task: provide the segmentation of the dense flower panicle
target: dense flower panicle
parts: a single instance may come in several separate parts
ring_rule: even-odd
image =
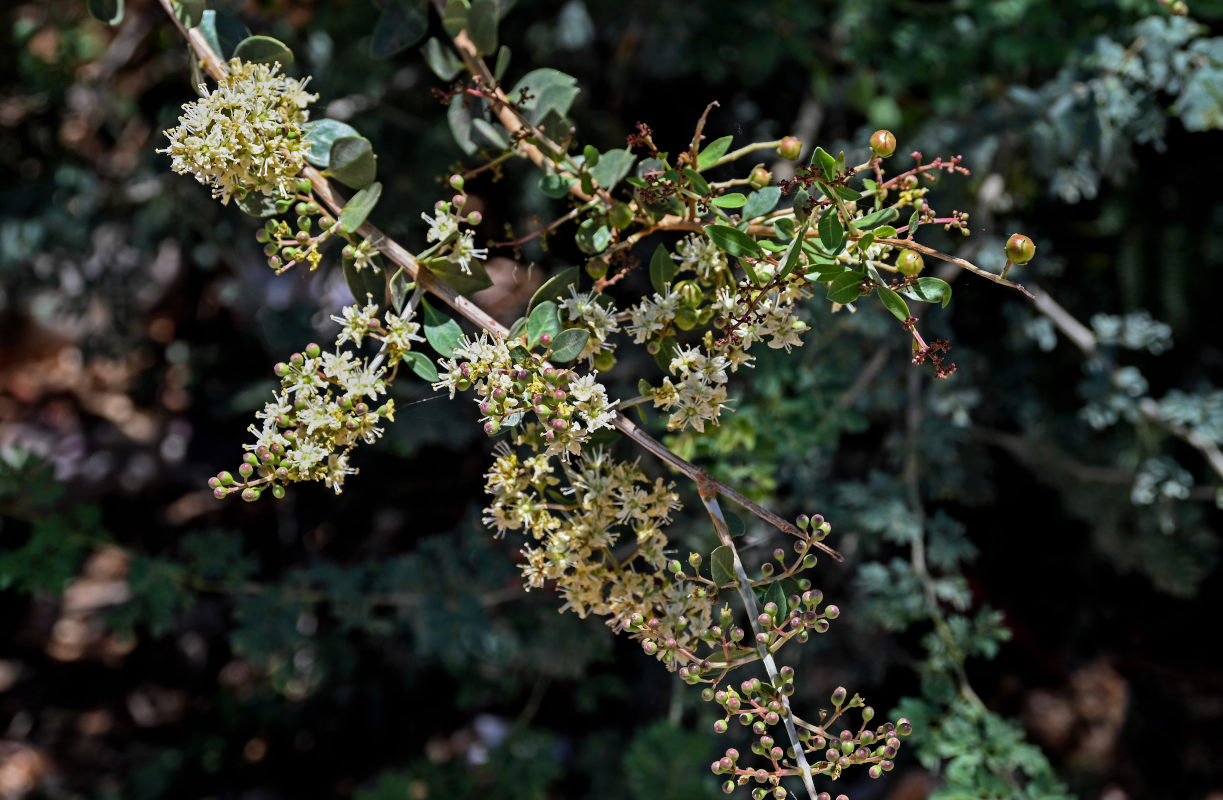
[[[282,389],[255,415],[260,424],[248,427],[255,440],[243,447],[249,451],[239,471],[243,482],[226,482],[216,478],[210,484],[219,498],[238,490],[248,499],[255,499],[268,483],[278,493],[291,481],[319,480],[340,494],[346,477],[357,472],[348,462],[350,453],[360,442],[373,443],[383,434],[382,420],[394,421],[394,400],[385,399],[388,364],[396,364],[415,341],[423,341],[411,303],[400,315],[388,310],[379,322],[375,304],[344,307],[340,316],[332,317],[343,326],[332,351],[324,352],[315,344],[276,367]],[[371,358],[357,356],[342,347],[349,342],[359,345],[366,336],[382,341],[380,352]]]
[[[517,425],[528,411],[543,425],[543,437],[548,455],[560,455],[566,459],[581,452],[581,447],[594,431],[611,426],[616,415],[615,402],[609,400],[605,387],[589,375],[579,376],[571,371],[547,366],[542,355],[528,353],[524,348],[516,347],[512,350],[506,340],[483,333],[475,340],[464,338],[456,351],[455,358],[438,360],[442,370],[439,381],[433,384],[434,389],[448,389],[452,398],[456,391],[474,387],[486,432],[491,435],[506,427]]]
[[[662,293],[655,292],[651,298],[646,298],[629,310],[630,322],[626,329],[633,337],[634,343],[643,343],[649,340],[652,334],[657,334],[674,321],[682,299],[679,293],[668,284]]]
[[[615,345],[608,339],[615,333],[619,332],[620,326],[616,318],[614,306],[599,303],[600,294],[594,291],[578,292],[575,286],[569,286],[570,297],[559,300],[558,304],[566,319],[566,326],[585,329],[590,335],[580,356],[592,360],[602,351],[614,351]]]
[[[229,72],[212,91],[201,85],[203,97],[192,103],[184,104],[178,127],[165,131],[170,143],[160,151],[172,157],[171,169],[180,174],[192,173],[199,182],[213,188],[213,195],[227,204],[232,195],[242,197],[251,192],[286,197],[292,193],[292,181],[305,164],[306,146],[301,125],[308,120],[307,106],[318,98],[304,90],[309,78],[300,81],[278,73],[279,65],[256,64],[233,59],[228,64]]]
[[[676,253],[672,255],[672,259],[678,262],[680,272],[691,269],[701,281],[722,283],[732,278],[727,256],[707,235],[701,233],[690,235],[678,243]]]
[[[456,263],[465,274],[472,274],[471,261],[482,261],[488,257],[487,248],[476,248],[474,231],[461,229],[460,224],[466,221],[473,224],[471,215],[465,219],[456,214],[450,202],[440,201],[435,205],[434,217],[422,212],[421,218],[430,225],[426,235],[427,241],[436,243],[427,253],[434,257],[444,257]]]
[[[523,575],[527,590],[554,582],[565,602],[562,609],[584,617],[594,614],[607,617],[607,624],[618,630],[627,629],[633,614],[660,620],[661,630],[686,647],[692,647],[711,624],[711,603],[687,583],[655,580],[667,564],[667,539],[662,530],[680,504],[673,484],[657,479],[651,482],[636,463],[619,461],[597,448],[562,466],[565,478],[558,503],[556,488],[561,485],[553,459],[538,449],[515,450],[503,442],[486,477],[486,492],[490,499],[483,522],[501,535],[516,530],[525,536]],[[621,563],[611,553],[627,539],[636,549]],[[532,445],[538,438],[531,425],[514,439],[518,445]]]

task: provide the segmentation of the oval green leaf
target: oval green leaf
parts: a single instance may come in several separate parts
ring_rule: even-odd
[[[467,25],[468,35],[480,55],[490,55],[497,50],[498,41],[497,37],[498,7],[496,0],[472,0],[467,19]]]
[[[569,189],[576,183],[576,179],[571,177],[565,177],[553,174],[541,177],[538,184],[541,191],[548,197],[554,199],[560,199],[564,197],[569,193]]]
[[[386,286],[384,277],[381,272],[375,272],[369,265],[358,271],[353,262],[345,260],[343,267],[344,276],[349,289],[358,304],[363,305],[367,302],[372,302],[380,306],[384,303]],[[367,300],[367,296],[373,299]]]
[[[421,297],[421,303],[423,314],[423,323],[426,339],[433,348],[442,356],[446,358],[453,358],[462,338],[462,332],[457,322],[432,306],[427,299]]]
[[[375,58],[385,58],[395,54],[417,43],[427,31],[428,21],[425,0],[389,0],[384,7],[375,25],[370,45],[370,55]]]
[[[205,0],[172,0],[172,5],[177,19],[188,29],[199,25],[206,7]]]
[[[678,268],[664,244],[658,244],[652,256],[649,267],[649,275],[651,284],[655,291],[661,294],[665,292],[666,284],[670,283],[676,275]]]
[[[828,285],[827,298],[832,302],[843,305],[856,301],[860,295],[860,286],[864,279],[864,275],[856,271],[850,271],[837,275]]]
[[[734,566],[734,554],[731,547],[727,545],[723,545],[713,549],[710,559],[711,579],[719,586],[737,583]]]
[[[747,234],[732,227],[723,225],[709,225],[704,228],[706,233],[718,248],[729,255],[739,257],[747,256],[752,257],[758,257],[761,253],[761,249],[754,239]]]
[[[928,303],[938,302],[943,308],[947,305],[951,298],[952,289],[946,281],[933,277],[919,277],[899,292],[912,299]]]
[[[891,222],[896,219],[899,215],[896,209],[889,207],[866,215],[854,222],[855,226],[861,230],[870,230],[881,226]]]
[[[407,351],[402,356],[402,361],[407,364],[416,375],[425,381],[431,383],[438,381],[439,375],[436,367],[432,360],[423,354],[417,351]]]
[[[248,37],[239,42],[234,49],[233,56],[247,62],[267,64],[279,63],[283,67],[293,63],[294,57],[290,49],[281,42],[273,37],[259,35]]]
[[[589,332],[584,329],[576,328],[569,328],[562,331],[555,336],[552,345],[552,349],[549,359],[559,363],[567,363],[579,357],[585,347],[589,337]]]
[[[698,169],[702,170],[707,169],[719,160],[728,151],[733,140],[733,136],[724,136],[713,141],[698,153],[697,162]]]
[[[601,218],[591,218],[583,221],[579,226],[575,238],[576,243],[581,251],[592,256],[602,252],[611,244],[611,231],[606,224],[605,220]]]
[[[628,175],[636,160],[630,151],[623,149],[613,149],[599,155],[596,163],[590,165],[590,174],[599,187],[610,190]]]
[[[308,162],[321,169],[326,169],[330,163],[330,155],[332,144],[338,139],[346,137],[360,137],[359,132],[346,123],[332,119],[321,119],[308,122],[303,125],[305,143],[307,147],[305,155]]]
[[[835,253],[842,243],[844,232],[835,210],[829,208],[820,218],[818,224],[818,231],[820,242],[830,253]]]
[[[746,196],[740,193],[729,193],[713,198],[712,203],[716,206],[724,208],[741,208],[745,206],[747,202]]]
[[[747,220],[754,219],[769,213],[775,208],[781,197],[781,188],[774,186],[769,186],[756,191],[749,195],[741,213],[743,218]]]
[[[373,182],[376,176],[376,159],[370,142],[362,136],[347,136],[336,139],[332,144],[329,157],[329,165],[325,173],[354,189],[361,189]]]
[[[539,344],[540,337],[545,334],[555,337],[560,333],[561,329],[557,305],[551,301],[543,301],[534,308],[528,316],[527,325],[528,345],[533,347]]]
[[[374,182],[362,189],[348,201],[341,212],[339,219],[342,229],[348,233],[354,233],[362,226],[377,203],[382,190],[382,185],[378,182]]]
[[[569,287],[577,285],[580,275],[580,267],[574,266],[562,270],[544,282],[534,294],[528,305],[528,313],[542,302],[560,299],[567,295]]]
[[[907,320],[910,315],[908,307],[904,300],[894,291],[887,287],[881,286],[877,288],[879,296],[885,307],[899,320],[903,322]]]
[[[422,55],[428,67],[443,81],[451,81],[463,68],[463,64],[460,58],[453,53],[448,47],[435,37],[430,37],[422,48]]]
[[[238,43],[250,37],[252,33],[241,20],[227,14],[218,14],[214,9],[208,9],[203,12],[199,26],[201,32],[215,53],[224,60],[230,57]]]

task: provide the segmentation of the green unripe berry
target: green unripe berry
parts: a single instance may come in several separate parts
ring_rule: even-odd
[[[617,360],[612,350],[601,350],[595,355],[594,362],[594,367],[597,372],[607,372],[615,366]]]
[[[687,331],[695,327],[697,320],[697,315],[691,308],[684,306],[677,310],[675,318],[675,324],[680,330]]]
[[[779,156],[788,160],[797,160],[802,150],[802,143],[797,137],[791,136],[783,138],[778,149]]]
[[[1014,264],[1021,265],[1028,263],[1035,256],[1035,244],[1029,237],[1016,233],[1010,237],[1005,246],[1005,252],[1008,259]]]
[[[609,220],[612,226],[618,230],[625,230],[633,223],[633,213],[627,204],[620,202],[616,202],[613,206],[609,215]]]
[[[924,260],[920,253],[912,250],[905,250],[897,257],[896,266],[900,272],[907,277],[912,277],[920,274],[924,266]]]
[[[309,179],[300,179],[297,184],[297,189],[299,193],[306,194],[310,192],[313,187]]]
[[[883,158],[887,158],[894,154],[897,146],[897,142],[894,134],[890,131],[881,129],[875,132],[871,137],[870,142],[870,146],[875,155]]]
[[[771,183],[772,177],[771,173],[761,165],[758,165],[751,170],[748,180],[750,186],[754,189],[761,189],[767,186]]]
[[[608,269],[606,261],[597,258],[591,260],[586,263],[585,270],[590,277],[595,280],[599,280],[606,276]]]
[[[279,484],[275,484],[272,488],[272,492],[275,499],[283,499],[286,493],[285,487]]]

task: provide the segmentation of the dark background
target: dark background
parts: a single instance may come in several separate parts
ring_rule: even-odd
[[[82,2],[7,5],[0,97],[0,441],[0,798],[709,797],[718,791],[706,765],[730,744],[711,733],[713,715],[693,691],[595,620],[558,615],[554,596],[520,591],[513,540],[494,541],[478,524],[490,447],[467,400],[407,406],[379,445],[362,448],[344,495],[309,485],[255,504],[213,501],[206,478],[237,463],[246,428],[274,385],[270,366],[307,342],[333,336],[328,316],[350,299],[333,252],[318,272],[272,276],[253,237],[258,223],[218,203],[154,152],[192,94],[185,46],[156,3],[137,0],[116,30],[90,20]],[[799,661],[799,704],[817,705],[842,683],[884,712],[930,688],[929,622],[889,564],[908,564],[914,510],[904,466],[915,463],[928,544],[969,548],[934,570],[948,588],[947,616],[998,608],[1014,637],[993,657],[968,660],[968,679],[991,710],[1020,722],[1073,792],[1087,798],[1221,797],[1223,677],[1213,657],[1220,609],[1218,477],[1188,443],[1136,412],[1137,396],[1167,399],[1207,438],[1223,443],[1222,340],[1218,330],[1220,86],[1219,3],[1191,3],[1199,46],[1178,39],[1157,2],[966,2],[519,3],[506,13],[499,35],[514,50],[509,81],[540,65],[573,73],[583,89],[572,113],[581,141],[609,150],[645,121],[663,149],[681,150],[707,103],[719,101],[705,131],[742,142],[789,135],[861,155],[874,128],[895,130],[900,170],[909,151],[965,155],[972,177],[939,181],[936,207],[971,211],[972,239],[927,239],[996,270],[1005,237],[1019,229],[1037,241],[1037,259],[1016,277],[1043,286],[1077,319],[1147,312],[1168,331],[1131,317],[1132,347],[1105,343],[1094,362],[1056,335],[1018,294],[960,275],[950,307],[924,312],[926,333],[950,338],[959,373],[937,384],[908,364],[905,336],[878,309],[835,315],[813,300],[811,339],[789,359],[770,352],[737,388],[744,400],[712,438],[671,438],[681,452],[785,514],[823,512],[848,563],[820,566],[816,580],[845,614]],[[357,1],[217,4],[290,45],[320,98],[312,114],[346,119],[374,142],[386,192],[373,220],[413,249],[424,247],[420,211],[449,194],[440,181],[461,161],[433,90],[442,87],[413,49],[379,61],[367,53],[379,8]],[[498,178],[472,181],[490,239],[560,212],[514,163]],[[540,277],[581,257],[564,230],[498,278],[488,302],[512,320]],[[828,788],[858,797],[927,797],[947,776],[914,758],[922,728],[895,773],[877,784],[855,776]],[[687,486],[686,509],[669,534],[682,553],[714,546]],[[626,398],[653,363],[623,356],[609,386]],[[399,382],[397,404],[432,396],[424,383]],[[1166,492],[1135,503],[1134,483],[1147,474]],[[748,530],[756,559],[774,547],[765,530]],[[647,285],[639,274],[622,285],[623,308]],[[921,429],[906,431],[906,409],[918,404]]]

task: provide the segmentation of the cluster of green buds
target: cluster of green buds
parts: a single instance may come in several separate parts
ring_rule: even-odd
[[[723,756],[710,764],[713,774],[730,776],[721,786],[728,795],[738,787],[754,781],[753,798],[784,798],[788,796],[781,784],[782,777],[798,774],[794,745],[784,746],[772,735],[772,730],[790,714],[782,698],[794,692],[794,668],[783,665],[772,683],[755,678],[717,690],[705,689],[703,697],[720,705],[726,715],[714,723],[715,733],[727,733],[732,717],[755,736],[749,748],[753,754],[766,760],[769,766],[743,766],[738,748],[728,748]],[[838,687],[831,696],[832,711],[821,709],[818,724],[793,717],[803,752],[816,757],[811,764],[811,771],[837,780],[845,768],[854,765],[868,765],[868,774],[875,779],[892,770],[903,737],[912,734],[912,723],[905,718],[868,728],[876,713],[858,694],[849,699],[846,688]],[[861,725],[835,731],[846,711],[861,707]]]
[[[286,219],[273,218],[267,220],[262,228],[257,231],[256,238],[264,247],[264,254],[267,258],[269,267],[281,273],[300,263],[308,264],[310,270],[316,269],[321,261],[320,247],[329,238],[338,232],[338,224],[321,209],[311,190],[310,180],[302,179],[296,185],[297,195],[276,201],[277,213],[288,214],[291,209],[295,217],[293,226]]]

